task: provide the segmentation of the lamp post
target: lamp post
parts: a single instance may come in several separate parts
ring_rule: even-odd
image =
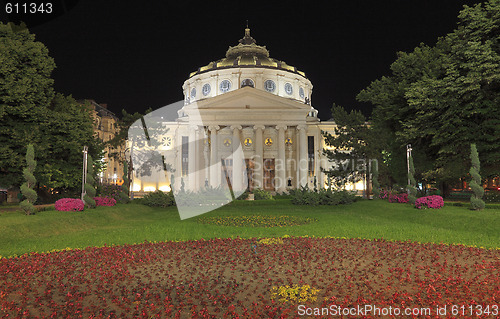
[[[83,163],[82,182],[82,189],[81,198],[82,202],[84,200],[85,190],[85,185],[87,177],[87,165],[88,151],[88,147],[86,146],[84,146],[83,151]]]
[[[411,149],[411,144],[407,144],[407,169],[408,185],[409,187],[410,185],[410,160],[412,148]],[[407,190],[408,194],[409,194],[410,191],[408,186]]]

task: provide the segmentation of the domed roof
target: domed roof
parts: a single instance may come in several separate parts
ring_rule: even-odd
[[[258,67],[267,68],[279,69],[298,74],[304,77],[306,77],[305,73],[292,66],[289,65],[284,62],[269,57],[269,52],[266,47],[257,45],[255,39],[250,34],[250,30],[247,25],[245,32],[245,36],[239,40],[239,44],[233,47],[230,46],[226,53],[226,57],[222,59],[212,62],[205,66],[198,68],[198,70],[190,73],[190,77],[203,73],[219,69],[234,68],[243,68],[247,67],[252,68]]]

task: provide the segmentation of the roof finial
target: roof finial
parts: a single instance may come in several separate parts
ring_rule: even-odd
[[[247,22],[245,30],[245,35],[240,41],[239,39],[239,43],[246,45],[248,45],[256,43],[255,39],[252,38],[250,34],[250,30],[248,26],[248,19]]]
[[[251,37],[250,34],[250,30],[248,24],[248,20],[247,18],[246,22],[245,37]]]

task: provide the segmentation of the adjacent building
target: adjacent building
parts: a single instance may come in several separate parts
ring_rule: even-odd
[[[105,143],[114,138],[118,131],[117,125],[118,119],[114,113],[107,109],[107,104],[101,103],[100,104],[91,99],[87,99],[83,100],[79,100],[78,102],[90,108],[94,123],[94,131],[96,136]],[[103,159],[105,164],[104,169],[98,176],[100,182],[104,184],[116,184],[121,185],[123,182],[123,166],[122,162],[125,158],[125,142],[124,145],[112,150],[109,145],[106,145],[105,150],[105,155]],[[111,154],[118,154],[119,157],[113,156]]]

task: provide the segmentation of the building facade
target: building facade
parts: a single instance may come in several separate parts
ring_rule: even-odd
[[[118,119],[114,113],[107,109],[107,104],[101,103],[100,104],[91,99],[86,99],[77,101],[90,109],[94,124],[94,133],[101,141],[105,143],[114,138],[118,131],[117,125]],[[123,182],[123,166],[122,162],[125,158],[125,144],[115,149],[111,149],[109,145],[105,145],[105,152],[103,160],[105,165],[103,171],[100,172],[98,176],[100,183],[107,184],[116,184],[121,185]],[[115,153],[120,154],[121,158],[113,156],[110,155]]]
[[[174,167],[171,173],[166,172],[146,176],[134,171],[132,191],[141,193],[158,189],[168,191],[172,185],[177,190],[183,187],[195,191],[208,186],[216,187],[229,177],[232,187],[250,189],[259,188],[274,192],[284,192],[288,189],[307,185],[311,188],[327,186],[327,178],[321,169],[331,165],[322,153],[325,144],[321,131],[333,132],[336,124],[332,121],[320,122],[318,112],[311,103],[313,85],[302,71],[281,61],[271,58],[266,47],[257,45],[248,28],[237,46],[228,48],[225,58],[212,62],[192,72],[182,86],[185,98],[174,120],[162,121],[166,133],[162,135],[159,150],[167,151],[161,154],[164,161]],[[362,190],[364,185],[361,181],[355,185],[348,185],[350,189]],[[164,119],[159,112],[156,117]]]

